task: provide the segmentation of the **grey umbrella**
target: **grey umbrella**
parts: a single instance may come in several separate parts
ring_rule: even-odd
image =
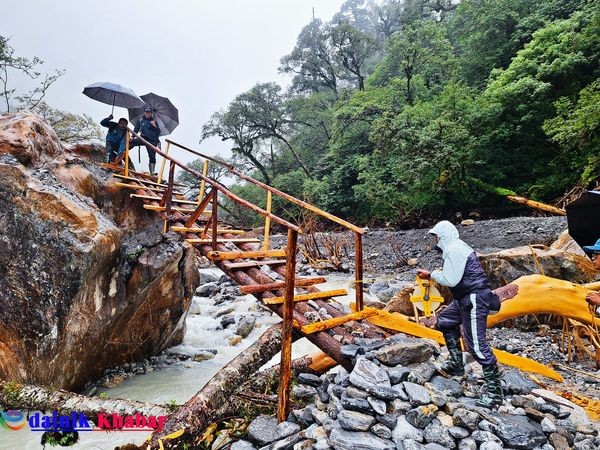
[[[109,82],[97,82],[85,87],[83,91],[83,94],[93,99],[107,104],[112,105],[114,113],[114,106],[130,108],[140,107],[144,105],[144,101],[132,90],[118,84]]]
[[[145,104],[140,107],[128,108],[129,114],[129,118],[132,123],[137,123],[143,115],[146,107],[150,107],[153,113],[153,117],[161,131],[160,135],[162,136],[167,135],[172,133],[179,123],[178,114],[178,110],[168,98],[153,93],[149,93],[141,96],[145,103]]]

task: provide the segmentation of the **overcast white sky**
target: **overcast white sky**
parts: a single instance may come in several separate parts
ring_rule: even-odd
[[[49,105],[77,113],[87,113],[99,121],[110,113],[110,106],[93,101],[81,93],[85,85],[100,81],[111,81],[132,88],[139,96],[151,91],[170,98],[179,109],[180,125],[170,137],[176,141],[209,154],[222,153],[231,146],[215,138],[198,145],[201,128],[213,112],[223,108],[237,95],[250,88],[257,82],[276,81],[287,84],[287,79],[277,73],[280,58],[292,50],[299,32],[311,19],[313,6],[317,17],[327,22],[339,9],[344,0],[104,0],[0,0],[0,34],[10,38],[10,44],[20,56],[43,58],[45,71],[65,69],[66,73],[50,90],[47,98]],[[125,109],[115,108],[115,118],[128,115]],[[18,88],[32,87],[23,80],[15,80]]]

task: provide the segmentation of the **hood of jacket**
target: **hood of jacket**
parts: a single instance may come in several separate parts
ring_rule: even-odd
[[[459,240],[459,233],[457,229],[453,224],[448,221],[440,221],[428,232],[439,237],[438,247],[445,253],[449,247],[454,241]]]

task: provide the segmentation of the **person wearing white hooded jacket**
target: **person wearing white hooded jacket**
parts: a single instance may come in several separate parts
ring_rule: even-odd
[[[435,270],[431,273],[421,269],[417,271],[418,276],[425,279],[432,279],[442,285],[449,287],[453,296],[453,301],[438,315],[436,326],[443,334],[450,354],[448,361],[440,368],[441,372],[450,376],[464,376],[464,364],[460,341],[460,326],[462,325],[466,346],[472,355],[482,366],[487,387],[487,391],[476,401],[479,406],[494,408],[502,404],[503,398],[501,379],[496,358],[486,340],[487,316],[491,313],[497,312],[500,308],[500,299],[491,289],[489,281],[483,270],[474,250],[459,238],[459,233],[455,226],[447,221],[440,221],[428,232],[437,238],[438,246],[442,251],[444,261],[442,270]]]

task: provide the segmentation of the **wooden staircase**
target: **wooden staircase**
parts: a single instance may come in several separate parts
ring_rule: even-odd
[[[351,362],[341,351],[341,345],[353,342],[355,336],[378,338],[388,335],[383,330],[362,320],[373,313],[363,311],[362,282],[362,229],[237,171],[227,164],[168,140],[165,152],[153,147],[164,159],[158,177],[128,170],[127,163],[124,168],[117,164],[105,164],[113,173],[117,187],[131,191],[130,197],[143,203],[143,207],[160,215],[164,222],[164,232],[172,231],[178,233],[184,241],[193,246],[239,284],[243,293],[251,294],[283,319],[282,359],[278,414],[279,420],[286,420],[289,408],[289,384],[291,361],[292,330],[308,339],[334,360],[349,370],[353,369]],[[295,267],[298,235],[303,231],[299,227],[271,213],[272,195],[277,196],[334,222],[354,232],[356,247],[356,313],[343,314],[330,300],[348,294],[345,289],[319,290],[316,286],[326,281],[323,277],[303,278],[297,277]],[[265,230],[262,239],[247,234],[244,230],[234,228],[218,220],[219,196],[225,197],[265,217]],[[263,209],[239,197],[221,184],[207,176],[209,163],[224,165],[230,174],[265,189],[268,205]],[[188,171],[201,181],[199,197],[197,201],[187,199],[174,179],[175,167]],[[204,165],[201,173],[187,167],[168,154],[171,144],[203,158]],[[288,230],[286,244],[280,248],[270,249],[269,233],[272,221]],[[324,309],[331,318],[313,323],[308,318],[319,317],[319,311]],[[167,180],[162,177],[167,160],[169,164]],[[128,147],[123,160],[128,161]]]

